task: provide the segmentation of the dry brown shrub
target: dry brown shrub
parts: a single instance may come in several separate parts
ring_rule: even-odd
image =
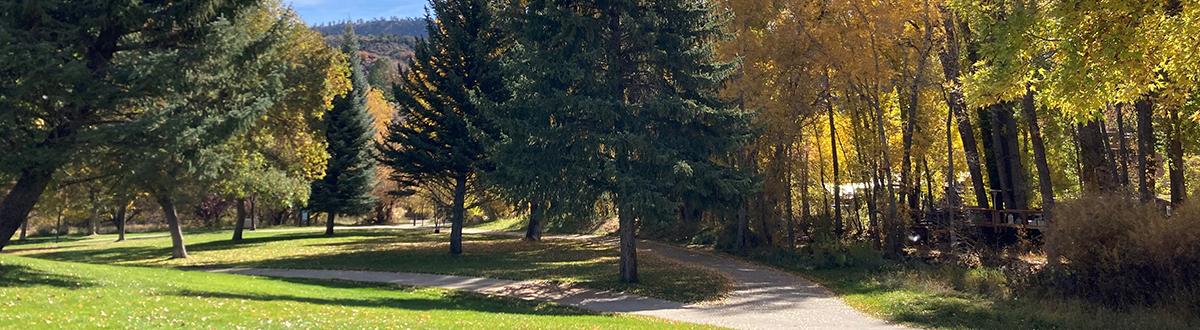
[[[1055,224],[1047,234],[1047,243],[1057,250],[1065,260],[1062,266],[1062,277],[1054,284],[1059,291],[1116,306],[1140,306],[1165,304],[1200,307],[1200,217],[1200,202],[1185,206],[1170,216],[1161,213],[1153,207],[1123,196],[1106,195],[1081,198],[1058,206],[1054,214]]]

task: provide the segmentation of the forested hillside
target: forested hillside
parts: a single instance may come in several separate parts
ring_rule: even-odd
[[[400,71],[404,70],[413,55],[413,48],[418,38],[422,38],[426,35],[425,18],[404,18],[392,17],[369,20],[348,21],[318,25],[312,28],[325,36],[326,43],[333,47],[341,47],[342,40],[341,36],[349,26],[353,27],[359,43],[359,54],[363,56],[364,64],[368,73],[368,77],[373,86],[377,86],[388,98],[392,98],[389,86],[398,81]]]

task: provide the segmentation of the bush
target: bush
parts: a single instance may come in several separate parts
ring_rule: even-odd
[[[1170,304],[1200,308],[1200,250],[1200,205],[1194,203],[1177,210],[1173,216],[1168,217],[1151,206],[1120,196],[1097,196],[1084,198],[1058,206],[1054,214],[1055,224],[1047,234],[1047,243],[1063,257],[1064,262],[1053,284],[1055,290],[1115,306]]]

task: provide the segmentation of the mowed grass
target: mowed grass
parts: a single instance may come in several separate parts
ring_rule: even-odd
[[[732,288],[731,281],[718,273],[704,268],[681,264],[647,254],[639,255],[640,283],[628,284],[617,281],[617,244],[609,239],[547,239],[541,242],[526,242],[517,237],[469,234],[464,237],[464,253],[456,257],[449,254],[446,233],[435,234],[428,230],[390,229],[340,230],[335,237],[325,237],[312,228],[300,229],[247,232],[244,242],[232,243],[228,231],[193,234],[185,236],[190,257],[186,259],[170,259],[170,238],[158,236],[117,242],[96,239],[80,240],[55,245],[48,243],[17,245],[5,250],[15,254],[47,259],[121,265],[181,267],[245,267],[389,271],[446,274],[517,280],[544,280],[597,289],[614,290],[675,301],[694,302],[718,299]]]
[[[1188,311],[1146,308],[1123,310],[1115,310],[1080,301],[1033,294],[1013,295],[1001,271],[908,263],[886,263],[876,266],[856,266],[820,269],[794,261],[784,261],[756,255],[753,259],[775,265],[812,279],[835,292],[852,307],[885,320],[907,324],[922,328],[947,329],[1200,329],[1200,316]]]
[[[694,328],[698,326],[639,317],[596,314],[553,304],[490,297],[445,290],[329,281],[283,280],[162,268],[96,265],[0,255],[0,328],[22,329],[39,328],[70,329],[110,328],[151,329],[157,328],[268,329],[291,328],[363,329],[386,328],[425,328],[452,329],[557,328],[561,329]]]

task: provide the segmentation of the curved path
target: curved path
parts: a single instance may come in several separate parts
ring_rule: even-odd
[[[446,275],[388,272],[323,270],[238,268],[215,270],[219,272],[261,276],[342,280],[436,287],[532,300],[547,301],[602,312],[629,313],[685,322],[706,324],[739,329],[908,329],[903,327],[872,318],[852,309],[830,292],[816,284],[798,276],[759,265],[705,252],[642,240],[639,252],[652,253],[685,263],[707,267],[724,274],[734,281],[734,289],[726,298],[719,301],[694,304],[686,304],[616,292],[558,286],[542,281],[516,281]]]

